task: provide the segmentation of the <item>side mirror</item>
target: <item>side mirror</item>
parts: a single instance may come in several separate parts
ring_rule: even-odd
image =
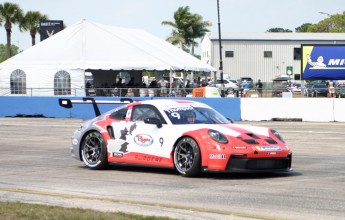
[[[234,122],[231,118],[227,118],[227,119],[230,123],[234,123]]]
[[[157,125],[158,128],[161,128],[162,127],[162,123],[160,119],[156,118],[151,118],[153,117],[144,119],[144,123],[149,124],[153,124]]]

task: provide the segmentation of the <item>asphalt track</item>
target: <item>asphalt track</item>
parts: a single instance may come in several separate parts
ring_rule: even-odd
[[[113,166],[107,171],[93,171],[86,168],[83,163],[71,158],[69,150],[71,133],[80,125],[80,119],[26,118],[0,118],[1,149],[0,154],[1,161],[0,172],[0,201],[16,201],[73,207],[89,208],[105,211],[118,211],[137,214],[163,216],[179,219],[345,219],[345,123],[269,122],[238,122],[236,123],[266,126],[277,129],[283,136],[293,151],[293,172],[288,174],[223,174],[209,173],[197,178],[183,178],[173,170],[166,169],[124,166]]]

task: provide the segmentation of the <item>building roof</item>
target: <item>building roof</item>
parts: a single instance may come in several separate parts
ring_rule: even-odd
[[[242,40],[251,41],[316,41],[314,40],[321,41],[345,41],[345,33],[305,33],[285,32],[267,32],[263,33],[221,33],[221,37],[223,41],[244,41]],[[219,39],[218,32],[213,32],[211,33],[207,33],[207,35],[212,42]]]

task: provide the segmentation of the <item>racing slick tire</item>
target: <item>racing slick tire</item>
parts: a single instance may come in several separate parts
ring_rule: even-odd
[[[91,131],[93,132],[88,133],[83,140],[83,141],[80,148],[81,152],[82,159],[86,166],[92,169],[98,170],[107,168],[108,166],[107,153],[107,149],[105,141],[103,137],[100,133],[96,131]]]
[[[174,152],[174,162],[176,170],[183,176],[188,177],[196,176],[200,174],[201,170],[201,157],[199,147],[195,140],[189,137],[183,137],[176,145]]]

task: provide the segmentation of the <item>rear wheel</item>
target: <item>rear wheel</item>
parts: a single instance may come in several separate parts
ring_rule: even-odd
[[[102,135],[98,132],[97,131],[93,131],[93,132],[88,133],[84,139],[81,145],[81,153],[83,161],[87,167],[91,168],[92,169],[103,169],[108,167],[107,152],[107,150],[105,142]]]
[[[195,176],[199,174],[200,174],[201,168],[201,158],[200,151],[198,145],[195,140],[189,137],[183,137],[177,144],[174,151],[174,163],[176,168],[178,172],[184,176],[188,177]]]

